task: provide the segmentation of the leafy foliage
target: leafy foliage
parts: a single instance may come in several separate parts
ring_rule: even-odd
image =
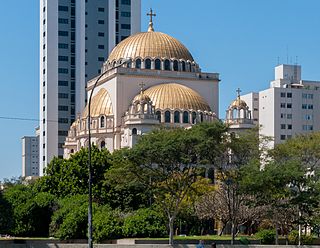
[[[275,232],[274,230],[264,229],[265,230],[260,230],[260,231],[256,233],[256,235],[260,240],[262,245],[263,244],[274,244],[275,240]]]
[[[123,233],[125,237],[162,237],[166,236],[167,232],[166,224],[164,216],[159,212],[149,208],[144,209],[140,209],[130,214],[125,218],[123,228]]]

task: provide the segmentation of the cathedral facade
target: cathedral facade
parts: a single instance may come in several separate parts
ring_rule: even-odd
[[[101,75],[87,82],[87,100],[94,89],[90,110],[91,121],[90,125],[91,137],[91,142],[99,148],[106,148],[111,151],[126,147],[132,147],[136,142],[138,137],[160,126],[188,128],[197,123],[206,121],[212,122],[218,119],[219,99],[219,74],[202,72],[199,65],[194,59],[189,50],[178,40],[166,34],[154,31],[151,12],[151,18],[147,32],[138,33],[127,38],[118,44],[111,52],[101,71]],[[82,148],[88,146],[88,105],[71,126],[64,147],[64,158],[68,157]]]

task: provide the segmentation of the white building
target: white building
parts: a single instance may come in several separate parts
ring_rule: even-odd
[[[22,137],[22,177],[30,177],[39,176],[39,136],[26,136]]]
[[[92,119],[90,126],[93,143],[100,148],[107,148],[111,151],[125,147],[132,147],[139,136],[156,127],[165,126],[189,127],[196,123],[206,121],[210,122],[217,120],[219,105],[219,73],[203,73],[187,48],[178,40],[166,34],[154,31],[151,11],[148,31],[135,34],[118,44],[111,52],[102,69],[103,74],[94,91],[90,110]],[[88,145],[88,109],[87,106],[72,125],[64,146],[65,150],[64,156],[67,158],[73,153]],[[88,97],[98,77],[87,82],[87,91]],[[128,59],[132,62],[122,63]]]
[[[290,138],[296,134],[302,134],[320,130],[320,81],[310,81],[301,79],[301,65],[280,65],[275,68],[275,80],[271,81],[269,88],[258,93],[252,93],[242,96],[242,99],[246,101],[249,106],[258,106],[259,117],[258,121],[261,126],[260,134],[273,137],[274,141],[270,145],[278,144]]]
[[[141,0],[57,0],[40,0],[40,124],[40,175],[48,162],[55,156],[63,156],[63,145],[70,126],[76,118],[77,114],[84,108],[86,99],[85,88],[85,81],[99,74],[102,65],[110,51],[116,44],[130,35],[140,30]]]

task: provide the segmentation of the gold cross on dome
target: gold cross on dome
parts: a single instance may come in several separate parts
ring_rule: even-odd
[[[139,85],[140,87],[141,92],[142,92],[145,85],[142,81]]]
[[[240,98],[240,93],[242,92],[239,87],[236,91],[237,93],[237,97]]]
[[[153,20],[153,16],[157,16],[156,15],[153,11],[152,8],[150,8],[150,12],[146,14],[148,15],[146,16],[150,16],[150,21],[152,24]]]

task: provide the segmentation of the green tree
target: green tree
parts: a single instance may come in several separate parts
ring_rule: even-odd
[[[63,198],[58,201],[57,209],[52,216],[52,220],[50,224],[50,235],[62,240],[73,239],[77,239],[86,238],[87,234],[88,212],[88,199],[87,195],[75,195]]]
[[[173,245],[174,222],[181,208],[183,202],[190,193],[195,190],[194,184],[199,178],[200,173],[204,170],[199,165],[200,158],[195,148],[199,141],[198,137],[191,130],[179,129],[173,129],[167,130],[163,129],[154,131],[142,137],[136,145],[134,146],[129,155],[131,163],[131,170],[142,183],[151,190],[155,203],[159,205],[164,211],[168,219],[169,233],[169,243]]]
[[[88,153],[87,149],[83,148],[80,151],[72,155],[70,159],[65,159],[55,158],[50,162],[45,170],[45,176],[41,177],[35,184],[34,188],[39,192],[48,192],[59,197],[63,197],[71,195],[84,194],[88,194]],[[93,196],[96,201],[103,202],[105,195],[105,191],[103,186],[104,174],[110,166],[109,162],[111,155],[106,149],[99,150],[96,146],[92,146],[92,157],[93,179],[92,183],[93,187]]]

